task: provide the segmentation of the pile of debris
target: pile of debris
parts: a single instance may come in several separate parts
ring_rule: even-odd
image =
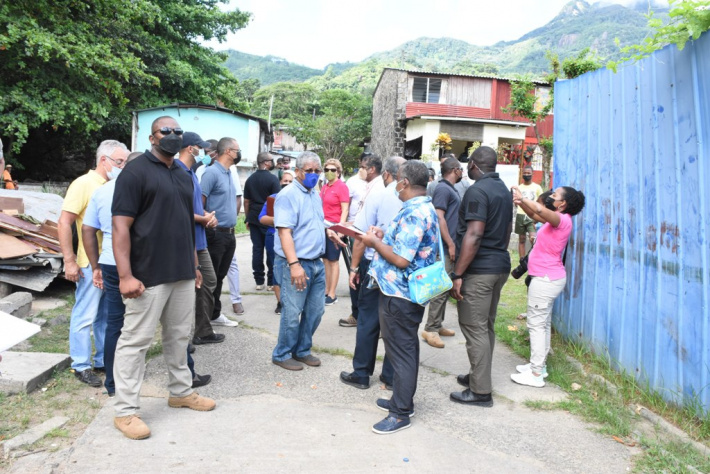
[[[63,270],[63,258],[59,244],[57,224],[63,201],[62,197],[54,194],[22,191],[0,190],[0,281],[35,291],[43,291]]]

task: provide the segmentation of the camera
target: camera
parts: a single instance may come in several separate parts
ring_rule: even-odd
[[[519,260],[519,265],[511,271],[511,276],[516,279],[518,279],[524,275],[528,270],[528,255],[526,255]]]

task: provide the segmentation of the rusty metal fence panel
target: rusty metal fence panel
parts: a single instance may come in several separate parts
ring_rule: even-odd
[[[710,58],[710,34],[706,34],[680,51],[673,45],[636,64],[620,68],[617,74],[605,69],[555,84],[554,163],[556,185],[568,185],[583,190],[587,199],[585,210],[576,218],[567,257],[568,285],[558,300],[553,313],[554,326],[567,338],[587,342],[597,353],[606,355],[618,369],[628,372],[675,403],[694,403],[710,412]]]

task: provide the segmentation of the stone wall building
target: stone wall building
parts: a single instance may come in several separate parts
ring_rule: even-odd
[[[399,155],[409,159],[422,159],[426,161],[438,161],[439,150],[432,150],[432,146],[440,133],[447,133],[453,139],[450,152],[462,157],[467,155],[468,149],[474,141],[497,149],[508,148],[521,151],[538,143],[530,123],[505,113],[501,109],[510,104],[510,81],[504,78],[413,71],[390,68],[386,68],[381,75],[373,97],[372,136],[372,151],[383,157]],[[538,126],[542,136],[552,136],[553,120],[551,115]],[[536,93],[542,101],[547,100],[550,87],[546,84],[537,82]]]

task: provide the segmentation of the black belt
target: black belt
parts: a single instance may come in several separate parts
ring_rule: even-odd
[[[216,227],[214,228],[215,232],[226,233],[234,234],[234,228],[232,227]]]

